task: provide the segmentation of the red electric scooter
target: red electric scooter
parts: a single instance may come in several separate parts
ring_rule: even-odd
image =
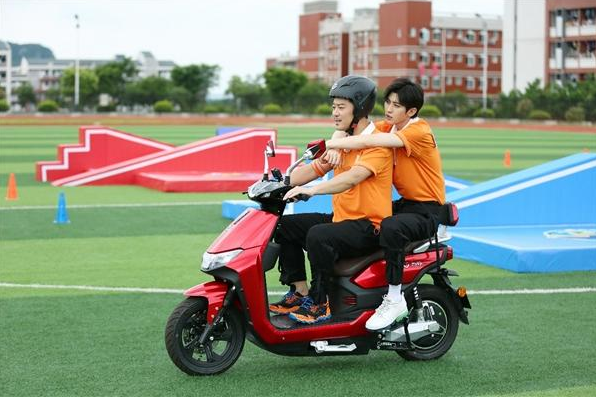
[[[403,277],[403,290],[411,312],[407,318],[379,332],[368,332],[364,324],[379,305],[387,290],[384,255],[381,250],[364,257],[339,260],[334,267],[334,274],[330,281],[329,295],[332,317],[330,321],[312,325],[297,324],[286,316],[270,314],[265,273],[273,268],[278,258],[279,246],[274,240],[276,230],[287,203],[282,198],[290,188],[290,174],[301,162],[319,157],[325,150],[324,140],[310,143],[303,156],[289,167],[284,177],[278,169],[271,170],[273,180],[269,176],[268,157],[276,155],[271,141],[266,148],[263,178],[248,188],[248,198],[261,204],[261,209],[248,208],[229,225],[204,253],[201,270],[216,279],[196,286],[183,293],[187,298],[178,305],[168,319],[165,331],[165,341],[168,354],[176,366],[189,375],[212,375],[226,371],[235,363],[243,349],[245,337],[258,346],[273,353],[292,356],[310,356],[366,354],[371,350],[392,350],[407,360],[427,360],[439,358],[450,349],[456,337],[460,320],[468,325],[466,308],[471,307],[464,287],[453,289],[449,277],[458,274],[441,266],[452,257],[452,248],[443,243],[437,233],[433,239],[412,243],[408,250]],[[457,208],[449,203],[442,207],[440,224],[450,226],[457,224]],[[424,275],[431,276],[432,284],[418,284]]]

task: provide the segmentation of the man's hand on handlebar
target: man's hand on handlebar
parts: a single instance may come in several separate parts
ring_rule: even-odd
[[[285,194],[283,198],[284,200],[297,201],[302,200],[306,201],[315,194],[313,190],[314,189],[301,186],[296,186],[290,190]]]

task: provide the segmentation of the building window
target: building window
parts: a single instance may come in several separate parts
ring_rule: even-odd
[[[452,29],[447,29],[446,32],[446,38],[448,39],[452,39],[454,34]]]
[[[446,85],[452,85],[453,83],[453,77],[451,76],[447,76],[446,79]]]
[[[461,76],[457,76],[455,79],[455,83],[457,86],[461,86],[462,82],[462,78]]]
[[[466,88],[469,90],[474,90],[475,88],[475,79],[472,77],[467,77],[466,80]]]
[[[409,60],[411,61],[415,61],[417,57],[416,58],[416,53],[414,52],[410,52],[410,55]]]
[[[428,65],[429,63],[429,58],[428,53],[424,52],[423,51],[420,55],[420,63],[421,61],[424,65]]]
[[[420,79],[421,84],[420,84],[423,89],[425,89],[429,88],[429,81],[428,76],[421,76],[421,81]]]
[[[301,41],[301,45],[304,46],[306,46],[306,42],[307,42],[305,37],[302,37]]]
[[[463,58],[462,54],[458,54],[456,58],[456,62],[461,63],[463,59]]]
[[[401,61],[402,59],[402,54],[400,53],[398,53],[396,57],[397,59],[397,61]]]
[[[434,29],[433,32],[433,41],[436,42],[440,42],[441,40],[441,30],[439,29]]]
[[[484,54],[480,54],[479,56],[478,54],[478,65],[481,66],[484,64]]]
[[[432,82],[432,88],[435,89],[440,89],[441,84],[440,83],[440,77],[438,76],[434,76]]]
[[[474,31],[468,30],[466,36],[466,41],[468,44],[472,44],[476,42],[476,34]]]
[[[476,62],[475,63],[475,58],[474,54],[468,54],[467,57],[466,61],[466,65],[469,67],[471,67],[475,66]]]
[[[435,62],[440,65],[442,62],[442,58],[440,53],[436,52],[435,52],[433,56],[434,56],[434,62]]]
[[[499,58],[498,55],[493,55],[491,58],[493,64],[497,64],[499,62]]]
[[[499,83],[499,79],[496,77],[495,77],[491,79],[492,87],[498,87]]]
[[[453,61],[453,54],[449,53],[447,54],[446,55],[446,60],[448,63]]]
[[[412,38],[416,38],[417,36],[417,32],[416,28],[411,28],[410,31],[410,37]]]
[[[402,32],[400,28],[398,28],[397,31],[397,37],[400,38],[402,37]]]

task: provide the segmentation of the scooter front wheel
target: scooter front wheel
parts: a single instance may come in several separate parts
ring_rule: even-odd
[[[207,324],[207,301],[202,298],[187,298],[178,305],[169,317],[165,331],[165,342],[167,351],[174,364],[181,370],[190,375],[213,375],[221,373],[228,369],[235,363],[242,351],[245,339],[245,329],[239,313],[233,308],[229,308],[214,327],[211,335],[202,346],[199,340]]]

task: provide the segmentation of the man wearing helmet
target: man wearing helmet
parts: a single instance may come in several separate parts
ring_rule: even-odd
[[[430,238],[438,228],[437,213],[440,205],[445,202],[445,184],[442,171],[440,154],[432,131],[427,122],[417,116],[424,102],[424,93],[420,86],[403,77],[393,81],[385,90],[385,120],[376,124],[377,129],[390,133],[371,136],[359,136],[328,140],[326,144],[328,149],[360,150],[364,148],[377,147],[392,148],[395,152],[395,164],[393,172],[393,184],[402,198],[393,203],[393,216],[382,220],[380,235],[380,243],[384,250],[387,264],[386,276],[389,284],[388,292],[380,306],[366,324],[368,330],[379,330],[408,315],[407,306],[401,290],[402,275],[405,262],[405,247],[409,242]],[[332,163],[337,163],[337,158],[335,153],[330,158]],[[346,134],[335,132],[334,137]]]
[[[341,163],[334,170],[334,178],[312,187],[302,186],[332,170],[331,164],[320,159],[294,170],[291,175],[291,182],[294,187],[285,195],[284,199],[292,199],[300,195],[310,196],[333,193],[333,214],[312,213],[283,216],[275,239],[281,246],[279,261],[281,272],[280,281],[291,288],[281,301],[269,305],[271,312],[288,315],[294,320],[303,323],[315,323],[327,320],[331,317],[327,294],[327,281],[331,275],[334,262],[341,257],[354,257],[366,254],[378,247],[379,242],[378,235],[381,220],[391,214],[391,202],[392,154],[389,148],[372,148],[352,151],[344,156]],[[368,119],[376,98],[376,86],[371,80],[360,76],[344,76],[332,86],[329,96],[333,99],[333,117],[336,129],[355,136],[368,135],[380,133]],[[311,288],[307,286],[303,248],[307,251],[312,273]]]

